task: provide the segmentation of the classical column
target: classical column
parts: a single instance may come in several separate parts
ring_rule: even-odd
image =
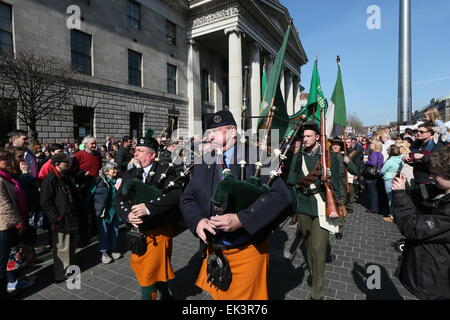
[[[229,110],[233,115],[240,129],[241,122],[241,115],[242,93],[243,80],[242,76],[243,72],[242,59],[242,38],[243,34],[242,30],[238,26],[233,28],[225,29],[225,34],[228,34],[229,52]]]
[[[283,99],[286,103],[286,92],[285,75],[285,69],[283,66],[282,69],[280,77],[280,88],[283,98]]]
[[[214,81],[213,88],[214,94],[214,98],[215,112],[222,110],[223,103],[222,100],[222,92],[221,88],[222,80],[221,75],[222,77],[221,70],[221,57],[217,55],[214,60],[214,73],[213,77]]]
[[[251,47],[250,56],[250,65],[251,69],[250,82],[250,100],[251,104],[249,112],[252,116],[257,116],[260,114],[261,92],[261,80],[260,57],[260,52],[261,48],[258,43],[254,43]],[[257,128],[258,118],[253,118],[251,122],[252,129],[256,132]]]
[[[188,94],[189,102],[188,114],[189,124],[189,136],[191,137],[195,134],[202,134],[201,109],[201,98],[200,75],[200,59],[198,43],[195,40],[191,39],[188,42],[188,54],[187,77]]]
[[[270,55],[266,56],[266,62],[265,60],[266,66],[267,79],[268,79],[271,73],[273,67],[274,59],[275,59],[273,55],[269,54]]]
[[[293,111],[292,109],[293,114],[294,114],[299,111],[298,107],[300,98],[299,95],[299,78],[296,76],[294,76],[293,79]]]
[[[288,71],[285,72],[285,78],[284,76],[285,82],[285,95],[286,109],[288,114],[292,114],[291,113],[294,109],[294,88],[293,77],[292,72]]]

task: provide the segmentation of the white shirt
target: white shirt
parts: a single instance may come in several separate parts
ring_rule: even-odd
[[[148,165],[147,167],[143,168],[144,172],[143,173],[142,180],[145,184],[145,182],[150,171],[152,167],[152,164]]]
[[[152,167],[153,163],[147,166],[148,167],[143,168],[144,172],[143,173],[142,182],[143,180],[144,184],[150,171]],[[151,214],[148,208],[146,208],[146,213],[147,215],[151,215]]]

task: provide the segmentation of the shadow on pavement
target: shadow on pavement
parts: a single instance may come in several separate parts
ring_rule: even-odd
[[[297,287],[303,280],[305,276],[305,272],[306,268],[304,264],[295,268],[292,262],[294,258],[301,241],[301,239],[295,239],[289,250],[291,257],[287,259],[284,255],[286,244],[288,240],[288,234],[283,230],[277,228],[270,238],[270,247],[269,278],[268,287],[269,293],[269,299],[274,300],[284,300],[287,293]]]
[[[365,267],[360,266],[359,264],[355,262],[354,267],[352,271],[352,275],[356,285],[361,292],[365,294],[367,300],[403,300],[403,298],[390,278],[388,273],[385,268],[381,265],[374,263],[369,263],[365,265]],[[377,274],[376,270],[379,270],[379,279],[376,278]],[[369,266],[374,266],[372,270],[368,270]],[[368,288],[371,285],[375,287],[372,289]]]
[[[202,262],[201,257],[199,252],[197,251],[190,259],[187,265],[175,272],[175,278],[167,283],[169,287],[176,300],[186,300],[187,297],[194,296],[198,294],[202,293],[202,289],[201,289],[195,285],[197,278]]]
[[[37,270],[39,270],[33,274],[36,278],[34,285],[26,289],[22,292],[17,293],[14,297],[14,299],[23,299],[34,294],[55,283],[54,281],[54,277],[53,256],[51,254],[50,259],[50,265],[43,267],[36,265],[31,266],[23,272],[28,274]],[[100,254],[98,250],[98,243],[95,238],[90,241],[90,245],[80,250],[75,256],[75,264],[79,266],[82,273],[101,263],[100,258]],[[117,246],[117,251],[124,254],[127,250],[127,243],[122,231],[119,235]]]

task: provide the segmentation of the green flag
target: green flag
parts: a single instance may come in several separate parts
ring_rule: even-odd
[[[326,114],[327,108],[327,103],[324,97],[320,82],[320,78],[317,66],[317,59],[316,59],[311,80],[310,93],[309,91],[308,101],[305,107],[300,110],[299,114],[306,114],[308,120],[314,120],[320,124],[320,112],[323,107]]]
[[[344,127],[347,125],[346,110],[345,98],[344,94],[344,90],[342,81],[340,64],[338,64],[338,74],[336,82],[333,93],[331,99],[335,106],[334,117],[334,124]]]
[[[291,25],[289,25],[284,37],[283,43],[278,53],[267,82],[260,107],[261,112],[260,116],[265,117],[269,114],[270,109],[273,105],[278,109],[275,114],[272,125],[272,129],[278,129],[279,131],[280,137],[284,137],[288,125],[289,117],[287,113],[286,106],[283,100],[280,88],[280,78],[283,67],[284,58],[288,42],[288,40],[291,30]],[[261,118],[258,123],[258,128],[262,129],[263,124],[265,123],[264,118]]]

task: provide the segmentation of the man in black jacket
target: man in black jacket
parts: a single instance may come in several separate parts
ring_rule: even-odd
[[[172,242],[174,231],[173,225],[181,218],[179,208],[180,185],[176,185],[159,195],[157,190],[161,190],[175,179],[175,171],[168,169],[168,165],[156,161],[159,144],[152,136],[138,139],[133,161],[136,166],[124,173],[122,184],[115,199],[116,211],[122,219],[130,224],[143,235],[145,253],[133,252],[130,257],[130,264],[140,285],[143,300],[155,300],[158,294],[161,299],[171,299],[171,295],[166,283],[175,277],[171,264]],[[161,181],[161,176],[166,173],[166,178]]]
[[[67,174],[70,168],[70,161],[67,155],[62,152],[53,156],[51,161],[53,166],[52,171],[46,176],[41,185],[41,194],[40,203],[43,211],[51,224],[55,275],[55,282],[61,282],[66,280],[66,270],[68,266],[72,265],[75,254],[76,244],[75,240],[79,217],[76,205],[79,201],[75,184],[72,177]]]
[[[205,243],[210,245],[200,271],[196,285],[206,291],[216,300],[224,299],[229,300],[237,299],[244,300],[261,300],[268,299],[267,281],[269,256],[268,251],[268,238],[270,233],[280,221],[285,209],[291,205],[291,198],[288,190],[282,179],[276,179],[267,193],[262,195],[252,204],[248,208],[238,211],[225,212],[220,215],[213,215],[211,198],[223,177],[224,166],[228,167],[235,178],[240,176],[240,154],[236,142],[236,123],[231,113],[226,110],[222,110],[207,118],[207,129],[211,130],[209,136],[209,142],[215,145],[220,151],[210,153],[206,155],[203,162],[195,164],[191,180],[181,196],[180,208],[188,228]],[[213,280],[207,274],[208,260],[216,255],[218,248],[228,261],[231,272],[231,282],[228,288],[223,290],[213,284]],[[255,172],[255,164],[248,164],[245,171],[245,176],[248,180]],[[214,236],[215,240],[208,240],[208,232]],[[262,183],[266,182],[268,177],[264,176]],[[216,159],[207,164],[208,160]],[[249,195],[241,194],[243,198]]]
[[[395,178],[392,186],[393,194],[394,220],[400,231],[406,238],[406,244],[397,270],[397,274],[403,286],[420,299],[450,299],[450,147],[446,146],[435,151],[430,155],[429,168],[433,180],[442,193],[433,199],[432,205],[427,212],[417,212],[411,199],[405,190],[406,177]]]
[[[417,140],[421,142],[420,145],[413,149],[411,153],[402,160],[414,167],[414,184],[411,191],[413,195],[413,200],[416,206],[416,209],[420,211],[427,211],[427,202],[435,196],[438,192],[438,191],[430,178],[430,174],[428,166],[428,160],[431,153],[436,150],[444,146],[440,140],[437,144],[433,141],[433,130],[432,132],[433,123],[426,122],[418,126],[418,138]]]
[[[122,140],[122,144],[119,149],[115,157],[115,161],[117,164],[119,168],[119,174],[120,176],[124,174],[127,170],[127,166],[133,156],[131,152],[132,141],[133,141],[131,137],[127,136],[124,136]]]

